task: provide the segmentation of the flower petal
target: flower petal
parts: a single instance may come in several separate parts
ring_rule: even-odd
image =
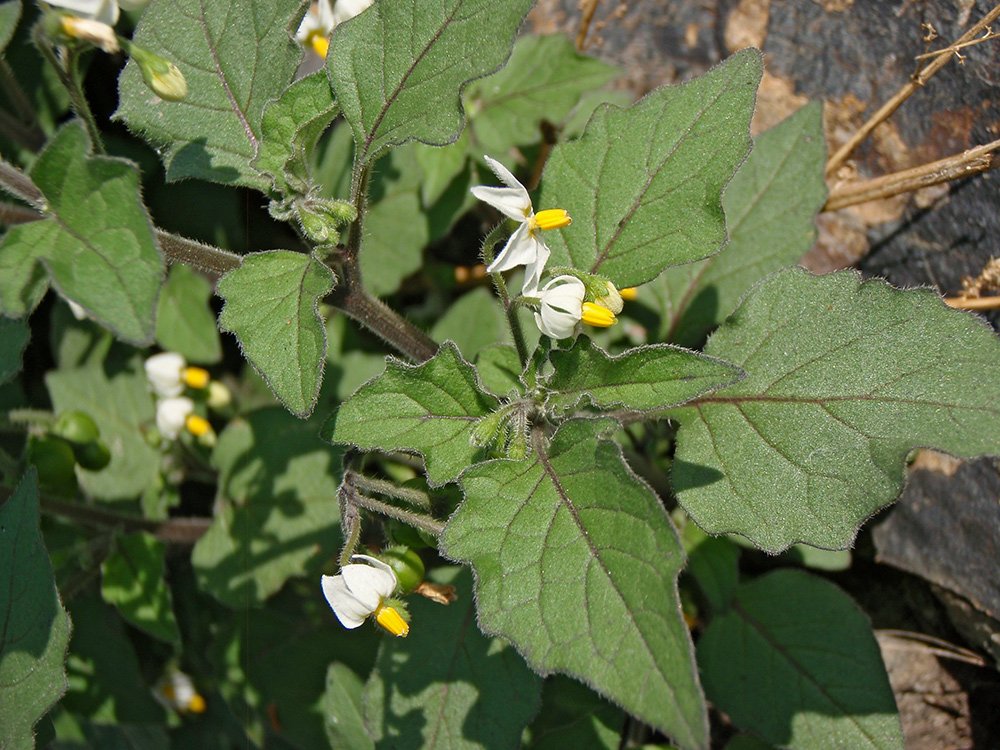
[[[374,608],[368,609],[351,594],[341,575],[333,576],[323,575],[321,579],[321,586],[325,597],[338,619],[345,628],[354,629],[361,625]]]
[[[341,571],[348,588],[354,596],[374,610],[380,604],[381,600],[391,595],[396,588],[397,580],[391,568],[377,560],[381,567],[376,567],[366,564],[352,564],[343,567]]]
[[[542,333],[556,339],[562,339],[572,336],[581,317],[582,302],[585,295],[585,285],[578,279],[568,275],[561,275],[548,282],[541,291],[541,309],[535,316],[537,324]]]
[[[507,187],[522,193],[527,200],[528,195],[527,191],[524,187],[506,167],[498,161],[484,154],[484,158],[488,165],[494,173]]]
[[[545,242],[532,235],[531,238],[536,243],[535,254],[535,258],[533,262],[526,264],[524,281],[522,287],[522,294],[528,296],[536,296],[542,273],[551,253]]]
[[[487,186],[477,186],[470,189],[476,198],[492,206],[508,217],[524,223],[532,213],[532,205],[526,192],[521,193],[513,189]]]
[[[532,264],[536,262],[538,251],[538,242],[529,231],[527,224],[522,224],[510,237],[501,252],[487,268],[487,272],[492,273],[506,271],[521,265]]]

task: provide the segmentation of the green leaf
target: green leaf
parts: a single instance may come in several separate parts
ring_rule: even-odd
[[[455,142],[442,147],[415,143],[413,149],[422,173],[420,196],[422,203],[429,207],[439,200],[456,177],[468,168],[469,137],[464,130]]]
[[[481,350],[476,361],[476,367],[480,378],[484,386],[492,393],[502,397],[507,395],[512,391],[519,391],[523,389],[520,378],[523,369],[514,346],[507,344],[495,344]]]
[[[529,0],[511,0],[501,3],[490,0],[438,0],[434,3],[417,0],[383,0],[336,30],[326,64],[338,101],[353,130],[361,163],[370,163],[388,147],[414,139],[435,145],[449,144],[460,134],[464,119],[459,94],[464,83],[496,70],[507,58],[517,30],[531,4]]]
[[[11,0],[7,2],[0,3],[0,54],[4,51],[14,35],[22,11],[20,0]]]
[[[792,546],[784,553],[786,558],[800,565],[817,570],[834,571],[842,571],[850,568],[852,557],[850,550],[827,550],[801,544]]]
[[[374,750],[375,746],[364,725],[362,698],[364,683],[351,669],[341,663],[330,663],[327,673],[326,687],[322,700],[322,709],[325,720],[325,727],[330,747],[335,748],[341,747],[356,750]]]
[[[276,100],[267,105],[263,114],[260,145],[252,166],[272,179],[275,190],[280,193],[305,192],[309,185],[309,160],[317,139],[330,124],[338,112],[328,79],[322,71],[297,80]]]
[[[698,643],[698,657],[708,697],[742,729],[751,731],[777,746],[813,750],[828,748],[903,748],[903,738],[893,696],[869,621],[848,596],[831,583],[796,570],[779,570],[739,587],[734,608],[711,623]]]
[[[305,8],[301,0],[167,0],[146,7],[134,35],[135,43],[174,62],[188,81],[189,94],[180,102],[162,101],[148,89],[134,60],[129,61],[119,80],[120,106],[114,118],[124,120],[130,130],[161,149],[169,181],[197,178],[219,183],[244,185],[266,191],[270,182],[249,165],[260,149],[262,112],[268,101],[279,96],[292,80],[303,53],[293,38]]]
[[[450,519],[438,546],[449,558],[471,562],[476,571],[479,624],[485,632],[510,639],[534,669],[543,673],[558,671],[577,677],[639,718],[670,735],[680,748],[702,748],[708,745],[707,715],[695,668],[690,637],[681,613],[676,580],[685,558],[676,533],[657,496],[627,468],[618,446],[601,438],[618,426],[613,420],[569,420],[560,427],[548,444],[535,433],[533,457],[526,461],[493,461],[469,468],[459,479],[466,499]]]
[[[826,151],[822,123],[822,108],[818,102],[804,107],[777,126],[759,136],[749,157],[733,178],[722,198],[730,237],[728,245],[719,253],[701,262],[667,270],[651,285],[663,297],[661,338],[688,346],[700,344],[708,331],[722,322],[752,285],[771,272],[795,263],[812,245],[816,237],[815,218],[825,202],[827,192],[824,174]]]
[[[38,221],[28,224],[10,227],[0,241],[0,313],[9,317],[26,317],[32,313],[48,290],[48,276],[38,260],[38,249],[51,246],[59,229],[48,221]]]
[[[599,60],[579,54],[568,38],[562,34],[550,36],[523,36],[515,43],[509,62],[497,73],[470,85],[465,97],[470,115],[470,127],[478,148],[492,155],[505,154],[512,145],[525,146],[537,143],[541,138],[540,121],[558,123],[568,116],[583,94],[602,87],[618,74],[615,67]]]
[[[607,106],[597,109],[581,139],[555,147],[545,172],[539,206],[566,208],[574,219],[572,226],[546,235],[552,250],[551,262],[607,275],[620,287],[635,286],[653,280],[665,267],[701,259],[717,251],[727,238],[721,199],[722,190],[750,149],[749,123],[762,68],[761,54],[755,50],[743,50],[699,78],[682,85],[657,89],[627,110]]]
[[[67,661],[69,688],[60,706],[67,711],[103,724],[146,723],[163,723],[164,711],[154,699],[150,687],[143,677],[135,649],[116,611],[103,603],[97,595],[85,592],[74,597],[69,606],[73,624],[73,634]]]
[[[542,696],[542,707],[530,728],[530,742],[525,743],[526,750],[563,750],[567,748],[619,750],[625,717],[621,710],[603,700],[592,691],[575,681],[556,675],[545,680]]]
[[[25,320],[15,320],[8,318],[0,317],[0,383],[4,383],[11,379],[21,370],[23,352],[28,343],[30,336],[30,329]]]
[[[341,454],[318,439],[316,423],[299,421],[277,407],[257,411],[230,422],[220,435],[211,460],[220,473],[218,506],[211,528],[194,547],[192,559],[201,586],[230,607],[256,606],[278,590],[291,576],[312,575],[334,554],[340,541],[338,508],[336,498],[341,472]]]
[[[384,373],[363,386],[336,413],[323,428],[324,435],[333,442],[348,444],[367,450],[401,450],[419,453],[424,457],[428,480],[434,486],[454,480],[461,471],[483,457],[483,451],[470,443],[472,429],[477,420],[498,408],[499,400],[483,392],[478,384],[475,368],[463,359],[454,344],[445,343],[433,358],[418,366],[411,366],[389,358]]]
[[[476,627],[471,576],[464,570],[461,575],[437,579],[457,585],[459,601],[445,608],[419,596],[409,600],[414,624],[407,639],[383,639],[376,666],[365,687],[363,701],[365,721],[377,746],[402,750],[517,747],[525,724],[539,711],[541,680],[529,670],[510,644],[483,636]]]
[[[67,684],[63,663],[69,638],[70,622],[61,604],[49,560],[39,528],[39,504],[37,478],[34,468],[29,470],[11,496],[0,504],[0,565],[6,582],[0,589],[0,704],[0,747],[17,750],[33,748],[33,726],[65,692]]]
[[[91,496],[107,500],[123,500],[138,497],[158,476],[161,455],[144,439],[143,429],[154,421],[154,407],[141,362],[135,358],[109,378],[99,366],[68,370],[50,371],[45,380],[56,413],[77,408],[87,412],[97,423],[103,441],[111,452],[111,463],[98,473],[77,468],[77,475],[84,490]]]
[[[547,404],[559,409],[573,410],[585,399],[602,409],[620,406],[628,410],[643,412],[667,408],[736,381],[741,377],[741,371],[725,362],[690,351],[665,345],[645,346],[631,349],[617,356],[610,356],[587,337],[581,336],[570,350],[555,350],[549,355],[554,370],[546,386],[551,390]]]
[[[703,529],[714,534],[733,532],[744,535],[765,550],[777,553],[797,541],[828,549],[847,548],[863,521],[896,498],[903,485],[905,457],[914,447],[934,447],[962,457],[1000,453],[1000,380],[983,375],[1000,371],[1000,348],[991,330],[975,317],[948,308],[935,293],[926,290],[899,291],[880,281],[863,281],[849,271],[819,277],[791,268],[762,281],[708,342],[705,353],[724,358],[747,370],[747,378],[671,413],[680,423],[672,478],[681,503]]]
[[[431,331],[431,335],[436,341],[452,340],[463,354],[471,360],[475,357],[486,347],[508,339],[506,318],[495,297],[486,289],[481,287],[464,295],[454,302],[437,321]]]
[[[423,262],[422,252],[430,238],[428,220],[420,201],[422,174],[415,155],[416,147],[407,146],[393,151],[377,163],[370,191],[370,204],[364,224],[360,256],[362,276],[369,291],[376,296],[387,295],[397,290],[402,280],[420,268]]]
[[[328,267],[311,255],[281,250],[246,254],[240,266],[221,278],[216,292],[226,301],[218,320],[220,327],[235,334],[247,359],[267,383],[280,401],[297,416],[306,417],[312,412],[319,394],[326,349],[326,339],[323,321],[318,309],[319,300],[332,290],[335,278]]]
[[[109,604],[114,605],[126,620],[155,638],[174,644],[180,644],[180,633],[174,616],[171,591],[165,580],[165,545],[149,534],[140,532],[117,537],[113,551],[101,565],[102,579],[101,590],[103,599]]]
[[[713,616],[728,609],[739,584],[739,563],[740,551],[738,546],[725,538],[708,536],[693,523],[689,522],[684,525],[681,535],[685,550],[688,555],[688,565],[685,572],[695,580]]]
[[[156,324],[156,340],[163,349],[180,353],[190,362],[201,364],[214,364],[221,360],[222,352],[214,314],[209,303],[212,293],[212,285],[202,276],[185,265],[175,263],[171,268],[165,285],[160,296]]]
[[[49,342],[53,357],[59,369],[70,369],[91,366],[101,366],[114,344],[114,340],[111,334],[88,318],[77,319],[68,304],[57,304],[52,309],[50,323]]]
[[[132,163],[116,158],[89,155],[89,143],[81,124],[74,122],[62,127],[34,164],[29,175],[45,196],[49,218],[11,228],[0,247],[0,255],[11,253],[14,260],[5,272],[4,292],[13,291],[20,302],[3,308],[9,314],[29,313],[44,289],[34,268],[34,258],[41,261],[60,293],[82,306],[90,316],[128,342],[143,345],[152,342],[156,304],[165,271],[150,220],[140,198],[139,172]]]

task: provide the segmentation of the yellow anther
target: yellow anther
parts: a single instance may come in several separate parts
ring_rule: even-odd
[[[186,367],[182,372],[182,381],[189,387],[195,389],[203,389],[207,387],[210,381],[210,376],[207,370],[199,367]]]
[[[320,30],[312,31],[306,41],[306,44],[311,47],[315,54],[325,61],[329,48],[329,38],[323,34]]]
[[[200,694],[195,693],[191,698],[187,706],[187,710],[192,713],[199,714],[204,713],[207,707],[205,699]]]
[[[196,414],[191,414],[186,417],[185,426],[190,433],[196,437],[201,437],[212,432],[212,427],[208,420],[201,416]]]
[[[609,327],[617,322],[615,314],[605,307],[595,303],[587,302],[583,302],[582,309],[581,321],[588,325],[596,327]]]
[[[376,622],[382,627],[390,633],[398,637],[407,637],[409,630],[409,626],[397,610],[390,606],[380,605],[375,614]]]
[[[537,212],[534,216],[534,226],[542,230],[559,229],[568,226],[572,223],[572,219],[566,210],[562,209],[548,209]]]
[[[619,294],[624,300],[633,301],[638,298],[638,292],[637,288],[631,287],[627,287],[619,290]]]
[[[161,692],[164,698],[169,701],[174,701],[176,694],[173,684],[168,683],[161,686]]]

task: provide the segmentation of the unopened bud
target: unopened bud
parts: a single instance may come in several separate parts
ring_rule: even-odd
[[[229,389],[223,383],[213,380],[208,384],[208,394],[207,405],[212,409],[216,411],[227,409],[232,404],[232,395]]]
[[[357,217],[357,211],[351,203],[345,201],[320,198],[312,194],[296,201],[295,207],[302,228],[308,238],[317,243],[326,243],[334,241],[339,234],[340,227],[354,221]]]
[[[151,90],[162,99],[168,101],[181,101],[187,96],[188,90],[186,79],[176,65],[164,58],[132,43],[128,47],[128,51],[132,58],[139,66],[144,81]]]

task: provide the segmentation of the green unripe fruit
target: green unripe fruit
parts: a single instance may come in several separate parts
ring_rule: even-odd
[[[430,547],[436,549],[436,540],[430,535],[405,523],[393,520],[389,525],[389,536],[393,544],[407,547],[417,550]]]
[[[79,445],[87,444],[97,440],[100,435],[99,428],[89,414],[78,409],[61,413],[52,427],[52,433],[72,443]]]
[[[100,439],[81,446],[74,446],[74,454],[79,465],[84,468],[91,471],[99,471],[105,468],[110,463],[111,455],[107,446]]]
[[[378,556],[392,568],[397,578],[399,589],[404,593],[410,593],[423,581],[425,570],[424,565],[419,555],[413,550],[407,547],[397,546],[385,550]]]
[[[62,438],[50,435],[30,438],[28,446],[28,460],[38,471],[40,488],[45,492],[65,497],[70,497],[76,494],[78,488],[75,467],[76,461],[70,444]]]

